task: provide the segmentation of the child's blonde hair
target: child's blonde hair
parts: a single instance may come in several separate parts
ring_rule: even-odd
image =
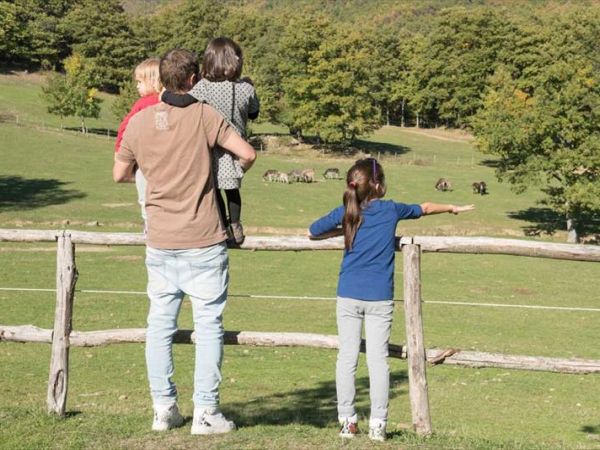
[[[158,93],[162,90],[162,86],[160,80],[160,71],[159,73],[160,59],[158,58],[148,58],[135,67],[134,76],[144,81],[157,93]]]

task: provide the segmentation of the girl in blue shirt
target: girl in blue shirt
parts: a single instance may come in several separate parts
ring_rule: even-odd
[[[371,414],[369,424],[369,439],[380,441],[385,441],[389,392],[388,346],[393,315],[395,232],[398,221],[406,219],[416,219],[422,216],[447,212],[455,214],[472,210],[474,205],[461,206],[430,203],[407,204],[381,199],[386,193],[384,173],[381,165],[374,158],[360,159],[349,169],[346,179],[346,189],[343,195],[343,205],[311,224],[309,231],[312,238],[325,238],[343,234],[345,246],[338,282],[336,307],[339,347],[336,369],[336,381],[338,417],[341,426],[340,437],[352,438],[358,431],[355,407],[355,376],[360,348],[363,321],[365,326],[367,363],[370,383]]]

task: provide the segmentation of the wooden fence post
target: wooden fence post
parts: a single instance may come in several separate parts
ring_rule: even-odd
[[[426,355],[424,341],[421,301],[420,246],[416,244],[402,245],[403,260],[404,294],[405,323],[407,338],[407,349],[409,388],[413,427],[416,432],[422,435],[428,435],[432,433],[428,395],[428,387],[426,375]]]
[[[78,274],[75,265],[75,258],[74,245],[71,240],[71,235],[64,231],[58,236],[57,244],[56,303],[49,377],[47,400],[48,413],[54,413],[62,417],[65,416],[68,385],[68,365],[70,341],[70,335],[72,328],[72,313],[74,292]]]

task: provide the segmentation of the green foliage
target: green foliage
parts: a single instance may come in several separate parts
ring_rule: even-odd
[[[113,91],[130,78],[131,71],[135,64],[143,59],[142,48],[137,42],[129,24],[129,20],[118,0],[109,0],[101,2],[90,0],[82,0],[68,13],[61,23],[61,27],[69,37],[69,42],[74,52],[81,55],[87,59],[91,67],[96,73],[98,82],[97,86]]]
[[[504,19],[492,10],[480,8],[476,9],[457,8],[442,10],[426,40],[423,54],[417,56],[417,64],[419,71],[414,74],[418,81],[419,89],[424,91],[423,96],[415,107],[420,110],[429,112],[429,118],[436,124],[443,123],[448,126],[464,126],[469,124],[469,119],[481,106],[480,93],[485,89],[487,77],[493,73],[498,54],[504,47],[511,48],[512,36]]]
[[[2,50],[0,60],[18,61],[44,68],[54,68],[62,59],[68,55],[69,50],[66,44],[64,31],[60,27],[61,17],[68,12],[74,2],[67,0],[54,0],[50,1],[38,0],[17,0],[13,2],[0,1],[0,35],[3,41],[0,46]]]
[[[363,37],[356,33],[348,33],[339,31],[330,34],[321,44],[318,49],[310,54],[306,77],[296,79],[295,96],[294,101],[298,104],[294,126],[319,137],[328,143],[350,143],[359,135],[366,135],[377,127],[380,121],[379,112],[375,105],[370,83],[370,55],[367,49],[360,46]]]
[[[90,73],[86,60],[78,55],[74,55],[66,59],[64,63],[66,74],[65,76],[57,75],[52,76],[47,85],[43,90],[43,96],[48,104],[48,112],[64,117],[73,116],[80,118],[81,122],[81,131],[86,133],[85,118],[97,118],[100,114],[100,105],[101,101],[97,96],[97,90],[92,87],[94,76]]]
[[[210,39],[218,36],[221,23],[226,15],[226,8],[223,2],[216,0],[185,0],[180,6],[167,8],[165,12],[160,11],[155,17],[153,29],[161,39],[154,43],[159,55],[173,48],[186,48],[202,55]]]
[[[485,107],[477,116],[474,128],[481,150],[501,157],[497,172],[500,179],[506,179],[519,193],[532,185],[540,185],[546,194],[545,203],[570,221],[574,220],[573,233],[585,234],[589,219],[600,216],[600,80],[597,69],[586,55],[589,50],[586,46],[572,45],[575,41],[564,38],[575,18],[555,18],[553,27],[546,32],[546,42],[542,49],[536,49],[529,57],[530,63],[527,67],[509,66],[500,68],[491,80],[491,88],[485,99]],[[570,239],[576,241],[578,236],[572,235]]]
[[[119,94],[112,104],[111,107],[111,112],[117,120],[122,120],[128,113],[131,109],[136,100],[139,99],[139,94],[136,87],[134,82],[130,82],[123,85],[120,90]]]

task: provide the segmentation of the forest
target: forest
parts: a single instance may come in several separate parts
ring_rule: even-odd
[[[58,98],[80,102],[79,114],[95,115],[98,90],[121,94],[113,113],[121,117],[133,101],[132,68],[144,58],[161,55],[171,48],[184,47],[201,54],[210,38],[227,35],[237,41],[244,51],[244,74],[254,81],[261,103],[261,120],[284,125],[294,134],[332,147],[351,145],[354,140],[384,125],[460,128],[473,132],[479,150],[497,156],[496,175],[519,191],[538,184],[546,194],[546,205],[566,216],[574,242],[588,224],[597,220],[600,207],[600,86],[599,82],[600,4],[596,1],[478,1],[458,0],[438,1],[340,0],[323,2],[303,0],[297,2],[260,0],[246,1],[189,0],[173,1],[16,0],[0,2],[0,65],[7,70],[14,68],[57,72],[50,80],[60,92]],[[64,80],[72,79],[83,95],[69,95]]]

